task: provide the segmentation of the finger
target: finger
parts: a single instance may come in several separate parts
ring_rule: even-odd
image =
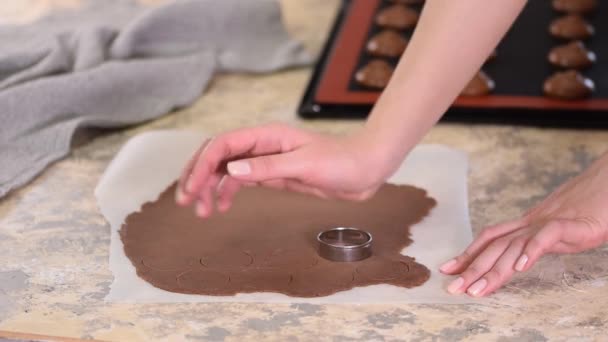
[[[217,201],[218,210],[222,212],[229,210],[232,205],[234,197],[241,187],[241,182],[229,176],[225,176],[222,180],[218,186]]]
[[[193,168],[191,175],[185,185],[187,192],[195,193],[199,191],[209,179],[212,173],[219,172],[220,166],[227,161],[246,154],[253,155],[263,155],[290,151],[300,145],[308,138],[307,134],[301,131],[292,129],[284,125],[268,125],[260,127],[243,129],[223,134],[214,138],[205,149],[198,157]]]
[[[249,181],[262,182],[285,178],[299,178],[306,173],[310,160],[300,155],[296,152],[277,154],[239,160],[228,163],[227,168],[230,176],[244,181]]]
[[[186,191],[185,185],[190,177],[193,170],[194,166],[200,155],[204,150],[210,141],[207,138],[201,145],[193,155],[188,162],[186,166],[183,170],[180,176],[176,190],[176,202],[180,205],[185,206],[190,205],[197,196],[193,193],[190,193]]]
[[[271,180],[259,182],[259,185],[270,188],[280,190],[287,190],[300,193],[308,194],[323,198],[329,197],[326,193],[319,189],[312,186],[307,185],[296,180],[282,179],[274,179],[276,180]]]
[[[512,276],[515,272],[514,267],[518,257],[520,256],[529,237],[529,236],[522,236],[514,237],[506,250],[499,258],[491,269],[480,279],[467,288],[467,293],[472,296],[477,297],[485,296],[490,294],[506,283]]]
[[[360,192],[337,192],[336,197],[347,200],[359,202],[367,200],[371,198],[377,191],[379,187],[374,187],[374,188]]]
[[[508,238],[499,238],[486,247],[470,264],[461,274],[460,277],[453,281],[447,288],[448,292],[454,294],[459,294],[464,292],[470,285],[478,280],[492,268],[498,259],[505,251],[509,244]]]
[[[284,179],[275,179],[271,180],[263,181],[259,182],[259,185],[264,187],[278,190],[282,190],[286,189],[286,180]]]
[[[560,240],[562,233],[567,227],[566,225],[572,221],[562,220],[551,220],[533,236],[529,240],[526,245],[523,252],[516,262],[515,269],[520,272],[529,270],[541,256],[550,251],[553,246]]]
[[[208,217],[212,214],[214,207],[214,199],[216,190],[218,185],[222,178],[219,174],[214,174],[210,177],[209,181],[201,191],[196,207],[196,212],[199,217],[204,218]]]
[[[321,198],[328,198],[333,197],[328,193],[317,188],[300,182],[292,180],[285,181],[285,186],[288,190],[301,193],[315,196]]]
[[[494,240],[512,232],[525,226],[528,221],[524,218],[519,218],[521,219],[506,222],[485,228],[473,242],[467,247],[463,253],[453,259],[446,262],[440,267],[440,272],[447,274],[456,274],[460,273],[469,266],[474,259]]]

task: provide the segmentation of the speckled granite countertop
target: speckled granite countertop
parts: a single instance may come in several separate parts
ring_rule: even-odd
[[[0,201],[0,330],[5,330],[119,341],[181,340],[246,340],[259,338],[274,340],[389,340],[434,341],[466,340],[533,341],[556,340],[605,341],[608,337],[608,247],[577,255],[547,257],[530,272],[516,279],[494,296],[496,300],[493,305],[378,305],[374,306],[320,305],[200,304],[108,304],[103,301],[112,279],[108,266],[109,227],[97,209],[93,195],[94,186],[110,160],[127,139],[146,130],[172,128],[203,130],[212,134],[235,127],[279,120],[324,132],[346,132],[360,125],[359,121],[304,122],[296,118],[295,109],[311,72],[308,68],[263,76],[227,75],[216,78],[207,92],[194,106],[133,129],[101,132],[84,136],[70,157],[54,165],[31,184]],[[468,152],[471,159],[469,187],[471,215],[475,233],[485,225],[515,216],[543,197],[564,180],[580,171],[608,147],[608,131],[538,129],[506,126],[441,124],[430,132],[423,142],[446,144]],[[320,50],[339,0],[283,0],[285,19],[291,33],[316,53]],[[53,0],[33,0],[25,3],[53,5]],[[77,5],[78,0],[54,0],[65,5]]]

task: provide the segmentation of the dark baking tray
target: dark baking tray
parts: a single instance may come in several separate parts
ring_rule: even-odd
[[[595,81],[596,91],[591,99],[577,101],[564,101],[547,99],[542,94],[542,84],[556,69],[547,62],[546,55],[551,48],[564,42],[551,37],[548,32],[549,23],[560,15],[551,9],[551,1],[530,1],[511,29],[498,46],[498,57],[486,64],[483,69],[496,81],[496,88],[491,96],[475,98],[458,98],[441,120],[447,121],[490,123],[527,124],[547,126],[608,127],[608,38],[608,20],[602,20],[601,14],[606,11],[607,4],[600,2],[600,6],[592,16],[586,16],[596,29],[596,35],[584,43],[598,55],[598,63],[583,73]],[[387,1],[377,0],[344,0],[339,10],[332,28],[313,73],[298,110],[299,114],[305,118],[363,118],[367,116],[380,92],[362,88],[352,81],[353,72],[370,60],[362,47],[378,30],[371,22],[379,9],[387,5]],[[346,95],[336,101],[324,99],[319,100],[318,94],[326,75],[336,74],[333,69],[328,70],[335,53],[341,56],[340,65],[350,64],[348,80],[341,81],[342,92]],[[336,89],[335,85],[324,89]],[[347,64],[341,62],[351,59]]]

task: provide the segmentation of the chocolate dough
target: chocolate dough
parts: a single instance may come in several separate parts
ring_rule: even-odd
[[[401,30],[411,28],[416,25],[419,17],[418,12],[408,7],[398,4],[396,4],[383,9],[377,14],[376,19],[376,24],[381,27],[396,29]]]
[[[552,97],[565,100],[573,100],[585,98],[591,95],[595,87],[593,82],[591,79],[587,78],[574,69],[562,72],[556,72],[545,81],[543,86],[543,90],[546,96]]]
[[[383,60],[378,59],[374,59],[360,69],[355,73],[355,79],[357,82],[359,84],[366,87],[375,88],[381,89],[387,86],[393,73],[394,69],[389,63]]]
[[[549,62],[558,67],[580,69],[589,67],[596,61],[596,57],[595,53],[587,49],[583,42],[579,41],[574,41],[563,45],[557,46],[550,50],[548,57]]]
[[[480,70],[473,78],[465,87],[462,91],[460,95],[465,96],[481,96],[489,94],[493,90],[495,86],[494,82],[487,74]]]
[[[558,11],[566,12],[571,13],[587,13],[592,11],[596,9],[598,5],[598,0],[553,0],[552,4],[554,9]]]
[[[373,36],[367,44],[366,48],[369,53],[374,56],[387,57],[400,57],[406,48],[408,43],[407,39],[403,37],[398,33],[392,30],[385,30]]]
[[[553,20],[549,28],[550,33],[556,38],[569,39],[586,39],[591,37],[595,31],[594,27],[579,15],[571,14]]]
[[[120,231],[125,253],[135,267],[138,275],[156,287],[173,292],[210,295],[230,295],[254,292],[275,292],[298,297],[311,297],[324,296],[356,287],[385,283],[407,288],[422,285],[429,277],[430,271],[410,257],[400,254],[401,250],[411,243],[409,227],[423,219],[436,203],[425,191],[411,186],[383,185],[374,197],[364,202],[352,202],[319,199],[305,195],[262,188],[246,188],[237,194],[231,211],[204,219],[197,218],[191,208],[184,208],[174,204],[175,183],[161,194],[158,200],[144,204],[141,210],[128,216]],[[319,232],[339,226],[354,227],[368,231],[373,235],[372,256],[362,261],[354,262],[332,262],[318,256],[316,237]]]

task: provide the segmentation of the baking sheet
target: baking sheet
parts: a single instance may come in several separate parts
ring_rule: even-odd
[[[550,49],[567,41],[552,37],[547,30],[551,21],[559,17],[560,13],[552,9],[551,1],[530,1],[497,48],[497,57],[485,64],[483,68],[496,83],[496,88],[491,94],[484,96],[458,97],[441,120],[446,121],[469,122],[513,123],[552,126],[608,127],[608,65],[601,57],[608,53],[608,22],[605,18],[607,4],[598,2],[598,8],[591,14],[584,17],[595,27],[595,36],[584,41],[587,47],[598,55],[599,61],[582,72],[595,82],[596,89],[591,98],[575,101],[566,101],[544,97],[542,90],[543,81],[559,68],[554,67],[546,60]],[[354,73],[369,61],[370,57],[365,51],[365,44],[380,29],[372,23],[378,9],[393,5],[391,0],[343,0],[333,25],[298,109],[298,113],[305,118],[365,118],[382,92],[362,87],[353,82]],[[412,30],[399,30],[404,36],[409,37]],[[389,63],[396,64],[397,59],[385,58]]]
[[[178,131],[155,131],[141,134],[128,141],[110,164],[100,180],[95,192],[99,208],[111,227],[109,267],[115,277],[105,301],[116,302],[228,302],[297,303],[459,303],[481,302],[465,296],[451,296],[443,289],[452,278],[440,274],[437,270],[440,265],[462,251],[472,240],[472,233],[468,214],[467,181],[468,160],[464,153],[444,146],[428,145],[417,147],[389,181],[398,184],[409,184],[424,188],[439,202],[429,216],[411,229],[413,244],[405,248],[403,253],[414,257],[431,270],[431,278],[422,286],[410,290],[389,285],[377,285],[359,288],[320,298],[297,298],[275,293],[257,293],[223,297],[181,294],[168,292],[154,287],[138,277],[130,261],[126,256],[118,232],[125,218],[131,213],[139,210],[143,203],[155,200],[162,191],[178,178],[182,168],[204,139],[205,135],[198,132]]]

